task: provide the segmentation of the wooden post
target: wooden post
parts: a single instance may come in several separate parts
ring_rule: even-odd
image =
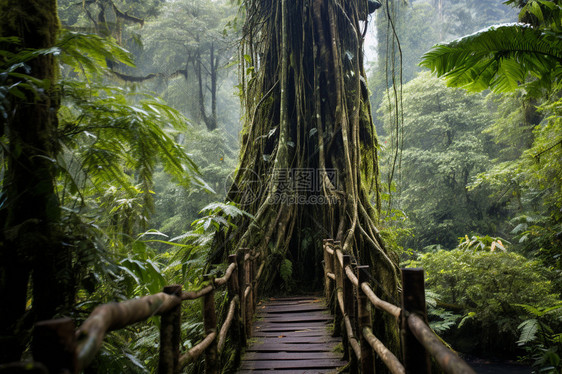
[[[342,277],[343,283],[342,282],[343,289],[344,313],[344,317],[346,316],[350,319],[350,324],[352,327],[355,325],[354,320],[354,304],[353,285],[347,276],[346,271],[345,272],[346,267],[351,265],[351,257],[347,254],[343,255]],[[350,372],[357,372],[357,358],[354,353],[348,341],[345,348],[349,353],[350,368]],[[347,331],[345,328],[345,333],[342,335],[347,336]]]
[[[252,320],[253,316],[252,283],[252,276],[251,272],[252,266],[252,259],[250,251],[246,248],[244,256],[246,257],[246,254],[250,254],[248,261],[245,261],[244,266],[245,277],[244,296],[244,302],[246,306],[245,324],[246,330],[246,335],[249,339],[252,335]],[[246,297],[245,291],[249,286],[250,291]]]
[[[334,266],[334,272],[336,279],[336,293],[335,293],[333,309],[335,318],[334,319],[334,337],[341,336],[345,348],[347,344],[347,338],[346,333],[342,334],[342,312],[340,311],[338,299],[338,294],[343,288],[342,284],[343,282],[341,265],[337,256],[337,250],[340,249],[340,241],[334,241],[333,249],[334,253],[332,257]],[[347,360],[347,349],[344,349],[344,359]]]
[[[245,268],[246,270],[245,259],[245,251],[242,249],[237,252],[237,263],[238,283],[239,287],[238,291],[240,307],[241,336],[241,342],[245,348],[247,343],[246,324],[246,316],[247,312],[246,307],[246,299],[244,296],[246,281],[246,275]]]
[[[213,278],[205,277],[213,287],[213,290],[205,295],[203,301],[204,332],[206,336],[214,332],[218,334],[217,329],[217,319],[215,305],[215,298],[214,283]],[[219,370],[217,342],[217,338],[216,337],[205,351],[205,374],[218,374]]]
[[[241,303],[239,298],[238,301],[238,306],[235,310],[234,317],[232,324],[230,328],[230,335],[235,345],[236,343],[236,352],[234,365],[235,364],[237,368],[240,362],[241,354],[241,347],[245,346],[245,340],[243,344],[242,341],[244,336],[241,331],[240,311]],[[233,272],[229,280],[228,285],[228,294],[229,302],[231,302],[235,297],[239,295],[238,271],[238,267],[236,267]],[[235,265],[237,262],[237,254],[232,254],[234,255],[229,255],[228,260],[229,266],[234,263]]]
[[[329,273],[334,273],[333,256],[328,253],[327,248],[333,249],[333,239],[325,239],[323,243],[324,264],[325,280],[325,294],[326,300],[330,306],[332,305],[332,301],[334,286],[331,279],[326,275]]]
[[[178,363],[179,357],[179,351],[181,336],[181,303],[161,315],[160,336],[160,346],[158,370],[158,374],[175,374],[179,372],[179,367]],[[181,297],[182,285],[179,284],[164,286],[163,292],[170,295]]]
[[[424,280],[424,274],[423,269],[415,268],[401,268],[403,290],[401,300],[402,313],[401,320],[401,334],[403,349],[403,362],[407,373],[425,374],[431,372],[430,365],[429,356],[422,344],[420,344],[409,328],[407,320],[408,313],[415,313],[421,316],[427,322],[425,299]]]
[[[257,293],[257,289],[258,287],[257,282],[258,260],[257,254],[255,250],[253,250],[252,253],[252,266],[251,270],[252,288],[252,315],[254,315],[257,307],[257,302],[258,298]]]
[[[356,266],[356,275],[358,279],[357,301],[358,309],[357,318],[359,327],[358,332],[360,336],[361,358],[361,374],[374,374],[374,357],[373,350],[364,336],[363,329],[368,327],[372,329],[371,307],[371,303],[361,289],[361,283],[368,283],[368,279],[369,265]]]
[[[38,322],[34,326],[32,348],[34,360],[40,362],[47,368],[49,372],[54,374],[63,373],[73,374],[77,373],[76,356],[76,341],[75,328],[73,320],[69,318],[62,318]]]

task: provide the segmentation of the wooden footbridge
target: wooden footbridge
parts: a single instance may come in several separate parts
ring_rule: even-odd
[[[385,301],[374,293],[368,278],[369,267],[353,264],[350,256],[343,253],[338,242],[324,240],[325,295],[321,296],[259,299],[257,292],[264,265],[262,254],[246,250],[230,256],[228,267],[221,278],[207,278],[205,287],[195,291],[184,291],[181,285],[168,286],[160,293],[118,303],[99,305],[79,328],[75,329],[73,321],[67,318],[40,322],[35,326],[32,350],[34,362],[0,366],[0,373],[20,372],[49,374],[58,373],[79,373],[90,364],[100,349],[106,333],[143,321],[155,315],[160,315],[159,374],[179,374],[187,365],[204,358],[205,373],[214,374],[221,372],[302,374],[307,373],[335,373],[343,370],[349,373],[374,373],[374,359],[380,359],[391,373],[431,373],[430,357],[445,373],[474,374],[473,370],[452,351],[446,348],[426,323],[423,269],[402,269],[402,292],[400,306]],[[181,304],[203,298],[203,312],[204,336],[201,342],[182,353]],[[372,328],[372,308],[377,308],[395,317],[401,333],[401,352],[391,352],[376,336]],[[216,314],[215,293],[225,288],[228,299],[228,312],[224,317]],[[227,367],[219,360],[228,340],[235,351],[236,368]],[[341,331],[341,337],[334,337],[336,331]]]

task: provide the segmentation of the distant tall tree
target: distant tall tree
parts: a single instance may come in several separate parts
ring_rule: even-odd
[[[483,171],[490,162],[489,154],[493,154],[496,148],[491,146],[490,137],[482,134],[482,130],[492,123],[493,116],[482,95],[470,95],[462,90],[449,90],[442,81],[425,72],[404,85],[404,135],[402,155],[402,165],[401,192],[396,198],[397,205],[406,212],[413,227],[413,236],[407,245],[418,250],[432,244],[439,244],[447,248],[453,248],[457,243],[457,238],[468,232],[490,232],[496,222],[487,211],[493,204],[487,197],[487,190],[469,190],[468,186],[477,173]],[[386,132],[391,134],[392,123],[389,110],[382,106],[380,110],[385,121]],[[391,137],[384,137],[385,141]],[[387,154],[386,158],[393,157]]]
[[[190,95],[181,95],[192,103],[184,103],[191,108],[190,118],[199,120],[211,131],[218,127],[217,114],[218,93],[221,77],[225,75],[221,70],[234,53],[236,35],[226,25],[235,9],[222,1],[212,2],[198,0],[196,1],[178,1],[168,4],[163,8],[161,16],[156,20],[148,24],[142,34],[145,39],[145,55],[151,56],[150,70],[158,69],[165,76],[171,79],[180,76],[185,78],[186,90]]]
[[[54,163],[58,150],[53,139],[57,130],[57,113],[59,98],[53,84],[57,76],[57,67],[52,53],[44,53],[28,61],[20,70],[43,82],[43,89],[25,92],[23,97],[12,96],[10,105],[12,111],[2,127],[2,133],[7,144],[4,152],[5,172],[2,187],[3,204],[0,211],[1,235],[0,248],[0,362],[19,360],[26,337],[26,324],[22,321],[26,308],[28,284],[33,283],[33,319],[47,319],[68,308],[72,299],[72,276],[69,272],[69,249],[63,245],[59,227],[60,209],[54,186]],[[2,0],[0,4],[0,36],[17,36],[21,42],[15,49],[13,44],[5,47],[16,53],[25,49],[47,49],[54,46],[59,28],[56,0]]]
[[[342,0],[323,1],[283,0],[249,0],[244,2],[247,14],[241,54],[246,121],[243,133],[240,167],[229,195],[235,201],[244,205],[256,218],[238,223],[238,230],[227,237],[235,247],[252,247],[264,252],[268,259],[268,277],[265,287],[271,289],[278,280],[273,277],[282,264],[285,278],[291,262],[293,279],[309,283],[321,279],[322,238],[331,238],[341,241],[344,251],[354,256],[359,263],[371,265],[380,293],[390,299],[397,299],[398,278],[396,256],[381,245],[376,224],[379,201],[377,138],[372,121],[363,66],[363,33],[366,26],[359,21],[367,19],[368,1]],[[398,349],[396,324],[381,316],[376,318],[378,335],[394,349]],[[252,190],[255,194],[240,194]],[[261,190],[254,190],[260,184]]]

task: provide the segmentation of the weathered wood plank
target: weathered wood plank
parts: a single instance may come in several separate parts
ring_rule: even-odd
[[[261,370],[243,370],[239,371],[239,374],[320,374],[318,373],[327,374],[337,374],[337,368],[329,369],[331,368],[320,369],[322,370],[314,369],[291,369]]]
[[[281,314],[285,313],[306,312],[322,312],[326,311],[326,306],[318,303],[312,304],[305,304],[287,305],[283,304],[277,305],[266,305],[258,307],[257,314],[265,313],[270,314],[275,314],[279,313]]]
[[[272,302],[277,302],[295,301],[316,302],[322,302],[323,300],[322,298],[311,296],[293,296],[291,297],[270,297],[270,298],[266,300],[271,303]]]
[[[295,331],[312,331],[326,329],[329,327],[326,325],[313,326],[299,325],[297,326],[293,325],[289,326],[285,326],[278,324],[267,324],[269,325],[257,326],[256,327],[255,331],[271,332],[275,331],[279,332],[288,331],[286,332]]]
[[[280,336],[291,337],[331,337],[332,335],[323,329],[314,329],[309,331],[254,331],[253,337],[276,337]]]
[[[267,343],[269,344],[264,343],[260,344],[255,344],[251,346],[246,349],[247,352],[262,352],[266,351],[275,352],[283,351],[287,352],[291,351],[296,352],[301,352],[306,351],[308,352],[315,351],[319,352],[332,351],[334,348],[326,344],[299,344]]]
[[[324,359],[312,360],[289,360],[267,361],[247,361],[243,362],[241,368],[242,370],[255,369],[309,369],[313,368],[317,369],[328,368],[335,368],[343,366],[347,363],[338,359]]]
[[[341,340],[341,339],[328,336],[287,336],[282,334],[280,335],[263,338],[259,343],[274,344],[278,344],[276,343],[285,344],[289,343],[294,344],[328,344],[337,345]]]
[[[257,319],[253,327],[253,336],[257,338],[247,349],[242,361],[239,373],[250,373],[254,374],[265,373],[303,374],[336,373],[338,368],[346,365],[345,361],[341,360],[341,353],[336,352],[335,347],[340,343],[340,339],[331,337],[333,317],[329,313],[322,299],[296,297],[294,298],[270,299],[260,304],[257,309]]]
[[[298,360],[321,359],[330,359],[337,360],[341,359],[342,354],[334,352],[249,352],[244,356],[244,360],[249,361],[257,361],[262,360],[266,361],[281,360]]]
[[[332,317],[328,315],[317,315],[295,314],[290,314],[288,315],[266,317],[268,318],[264,320],[270,323],[287,323],[308,322],[324,322],[331,321]]]

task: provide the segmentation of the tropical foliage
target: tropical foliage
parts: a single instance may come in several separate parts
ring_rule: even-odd
[[[511,251],[506,242],[496,238],[476,237],[470,239],[467,237],[462,239],[458,247],[452,250],[442,250],[422,254],[412,265],[423,267],[426,273],[427,287],[437,294],[435,306],[443,308],[443,316],[448,317],[448,313],[458,314],[457,325],[447,335],[457,348],[464,352],[476,352],[481,353],[491,349],[497,354],[514,350],[519,337],[518,326],[523,322],[518,303],[538,306],[552,305],[559,299],[551,281],[552,275],[536,260],[531,260]]]
[[[492,123],[493,118],[482,95],[469,95],[461,90],[448,90],[442,82],[426,73],[422,73],[403,86],[404,113],[403,134],[401,150],[400,176],[395,181],[398,192],[394,193],[393,205],[405,211],[409,225],[413,226],[411,238],[401,243],[407,247],[420,248],[436,243],[449,248],[454,246],[458,236],[467,230],[478,232],[487,232],[490,226],[497,222],[497,218],[487,211],[491,204],[486,188],[474,188],[470,191],[465,187],[478,173],[484,171],[490,159],[490,138],[479,133]],[[381,107],[379,113],[383,119],[386,133],[391,134],[393,125],[387,107]],[[392,136],[387,136],[381,139],[386,151],[396,139]],[[391,165],[393,155],[386,152],[384,166]],[[388,166],[383,171],[384,177],[390,173]]]
[[[214,199],[222,200],[225,190],[224,181],[234,167],[236,141],[224,130],[207,133],[186,119],[181,112],[165,104],[157,93],[150,92],[134,83],[123,83],[134,70],[133,56],[123,46],[130,45],[135,36],[128,24],[138,25],[146,17],[156,15],[157,1],[139,13],[127,8],[134,2],[87,2],[78,6],[62,0],[59,5],[63,20],[73,31],[63,29],[50,47],[41,49],[25,47],[19,38],[1,35],[0,114],[3,119],[3,170],[10,164],[8,156],[14,147],[8,136],[20,100],[40,101],[56,92],[59,105],[51,111],[56,116],[55,129],[49,142],[54,150],[52,157],[38,156],[52,167],[53,205],[60,214],[55,223],[65,252],[64,267],[55,270],[72,285],[72,292],[62,288],[58,290],[72,308],[64,312],[74,317],[78,324],[97,304],[159,292],[165,284],[181,282],[188,288],[198,288],[214,234],[231,225],[232,217],[245,213],[231,205],[216,204],[200,209]],[[149,372],[155,369],[158,328],[156,318],[146,326],[111,334],[92,370],[116,372]],[[14,351],[28,347],[28,332],[34,317],[27,316],[35,311],[37,303],[31,292],[23,295],[23,305],[27,304],[26,321],[17,320],[22,347],[14,345]],[[186,340],[186,346],[194,344],[202,334],[197,305],[186,305],[188,317],[183,327],[193,340]],[[36,78],[34,62],[41,56],[52,56],[60,66],[55,76],[44,80]],[[162,204],[163,191],[169,191],[176,203],[173,208],[179,213],[175,225],[167,225],[167,233],[148,228],[161,228],[163,214],[170,214]],[[4,192],[2,196],[2,218],[13,204]],[[4,172],[1,186],[4,190],[11,185]],[[216,54],[226,61],[231,57],[223,51]],[[205,216],[191,225],[198,212]],[[16,360],[20,352],[7,360]],[[141,339],[131,339],[136,332]],[[2,239],[8,229],[3,226]]]
[[[524,23],[492,26],[487,29],[446,44],[437,45],[423,56],[421,64],[447,79],[449,85],[456,87],[464,87],[478,91],[489,88],[498,92],[512,91],[532,76],[526,90],[533,92],[540,88],[557,89],[562,77],[562,66],[560,62],[562,55],[562,43],[559,38],[561,31],[561,6],[556,2],[545,0],[530,0],[521,10],[519,18]]]
[[[439,43],[423,56],[421,65],[429,68],[452,88],[438,87],[427,73],[408,81],[401,91],[383,95],[384,103],[378,111],[385,135],[382,155],[388,201],[385,237],[403,249],[403,259],[420,258],[417,264],[427,269],[429,292],[428,305],[432,325],[460,351],[487,349],[491,352],[517,352],[540,371],[556,373],[560,371],[559,350],[560,321],[558,304],[560,299],[561,197],[562,157],[560,118],[560,6],[558,2],[531,0],[505,2],[520,7],[519,23],[480,24],[481,31],[465,30],[468,35],[447,43],[435,38]],[[466,178],[456,178],[458,165],[472,165]],[[464,95],[471,100],[464,106],[433,105],[455,102]],[[434,1],[438,16],[446,13],[447,1]],[[464,140],[471,146],[460,149],[443,146]],[[458,87],[477,92],[475,96],[459,94]],[[503,336],[508,344],[496,347],[497,336]],[[526,284],[534,284],[542,293],[533,294]],[[455,190],[450,190],[451,175],[458,184]],[[417,18],[413,14],[410,18],[415,28]],[[462,237],[461,241],[455,247],[454,237]],[[420,1],[419,7],[430,5]]]

